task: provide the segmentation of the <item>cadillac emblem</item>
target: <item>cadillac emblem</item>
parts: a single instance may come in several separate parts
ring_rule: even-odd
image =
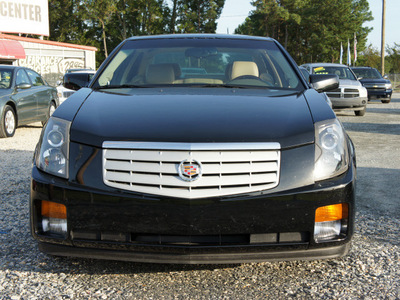
[[[202,173],[202,168],[201,163],[195,160],[185,160],[180,163],[180,164],[178,168],[179,175],[182,180],[191,182],[197,180],[201,177]]]

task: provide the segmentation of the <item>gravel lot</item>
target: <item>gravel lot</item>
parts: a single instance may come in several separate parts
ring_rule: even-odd
[[[285,299],[289,298],[362,299],[400,299],[400,154],[400,93],[394,95],[390,105],[374,101],[369,104],[365,117],[356,117],[351,113],[337,113],[356,145],[358,169],[357,202],[358,206],[356,232],[351,253],[344,258],[318,261],[304,261],[206,266],[161,265],[50,257],[39,252],[36,243],[30,235],[28,205],[30,174],[33,151],[42,127],[38,125],[19,128],[13,138],[0,140],[0,255],[0,299],[118,299],[225,298],[256,298]]]

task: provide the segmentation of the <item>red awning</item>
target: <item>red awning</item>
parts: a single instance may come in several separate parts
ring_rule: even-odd
[[[21,44],[17,41],[9,40],[0,40],[0,59],[25,59],[26,57],[24,49]]]

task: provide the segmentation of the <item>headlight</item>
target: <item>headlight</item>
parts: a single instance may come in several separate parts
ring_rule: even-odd
[[[366,88],[364,87],[360,87],[359,89],[360,97],[366,97],[368,96],[368,92]]]
[[[386,89],[392,89],[392,84],[390,83],[386,83],[385,86]]]
[[[69,133],[71,122],[54,117],[50,117],[42,134],[38,151],[36,158],[36,166],[40,169],[51,174],[65,178],[68,178],[69,145]]]
[[[315,124],[315,157],[314,176],[315,182],[337,176],[345,172],[348,168],[348,154],[347,145],[345,137],[345,134],[341,125],[337,119],[333,119],[331,120],[319,122]]]

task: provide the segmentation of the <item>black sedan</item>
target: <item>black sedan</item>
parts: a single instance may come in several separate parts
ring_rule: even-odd
[[[224,35],[164,35],[131,38],[121,43],[103,64],[88,86],[80,89],[57,109],[44,128],[35,152],[30,195],[31,229],[33,237],[39,241],[39,250],[54,255],[149,262],[188,263],[231,263],[272,260],[334,258],[348,253],[353,233],[355,208],[355,157],[353,145],[340,123],[320,92],[339,87],[336,75],[310,75],[311,89],[293,60],[278,42],[270,38]],[[72,72],[64,80],[77,89],[84,85]]]
[[[54,111],[59,104],[56,88],[49,86],[38,73],[28,68],[6,65],[0,65],[0,115],[1,119],[0,130],[0,138],[9,137],[13,136],[17,127],[23,125],[36,122],[41,122],[44,124]]]

